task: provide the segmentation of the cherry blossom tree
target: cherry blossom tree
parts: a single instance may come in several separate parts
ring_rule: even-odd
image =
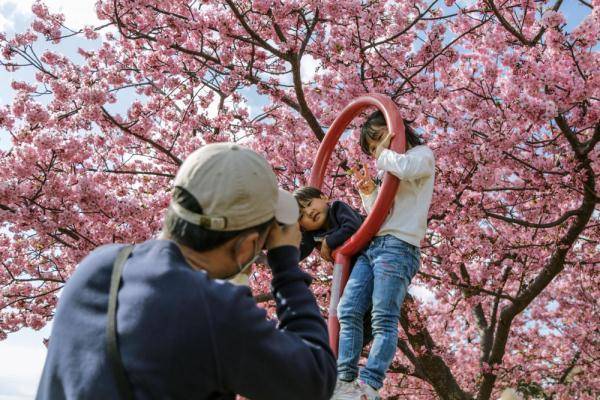
[[[6,71],[30,70],[31,80],[13,82],[14,101],[0,107],[0,127],[11,136],[11,148],[1,152],[0,170],[1,260],[0,339],[24,327],[41,328],[52,318],[60,289],[86,254],[103,243],[143,241],[159,233],[172,179],[185,156],[206,142],[237,141],[261,151],[272,163],[282,186],[290,190],[306,183],[317,147],[339,111],[354,98],[369,91],[390,95],[436,153],[436,184],[427,237],[422,246],[423,265],[414,282],[433,293],[432,301],[409,297],[403,309],[397,355],[383,391],[386,398],[497,399],[506,388],[528,399],[596,399],[600,394],[600,338],[598,308],[600,278],[598,190],[600,125],[600,0],[483,0],[462,2],[430,0],[322,0],[202,0],[98,0],[96,9],[103,26],[66,27],[63,15],[50,13],[43,3],[34,4],[32,26],[11,37],[0,33],[0,61]],[[360,154],[355,124],[338,147],[325,184],[331,195],[361,205],[345,169],[367,159]],[[326,314],[331,267],[314,256],[302,265],[316,278],[312,288]],[[270,308],[268,268],[258,268],[253,280],[257,300]],[[75,37],[89,39],[90,46],[69,59],[52,48]],[[570,25],[563,10],[577,6],[586,11],[585,20]],[[38,53],[36,45],[46,40],[49,49]]]

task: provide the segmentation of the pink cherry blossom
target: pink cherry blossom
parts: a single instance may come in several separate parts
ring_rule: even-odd
[[[0,151],[0,259],[0,339],[24,327],[39,329],[52,319],[59,291],[87,252],[104,243],[144,241],[159,233],[174,174],[184,157],[207,142],[236,141],[260,151],[272,164],[282,187],[291,190],[306,183],[318,146],[338,113],[357,96],[372,91],[390,96],[434,151],[436,158],[436,183],[426,239],[422,243],[422,268],[412,284],[427,289],[432,298],[408,298],[402,314],[398,351],[382,392],[385,398],[498,399],[506,388],[524,396],[561,399],[591,399],[600,396],[599,340],[597,306],[600,284],[595,266],[600,265],[598,195],[600,120],[600,0],[574,1],[587,15],[578,25],[569,20],[571,2],[482,0],[465,2],[409,0],[381,1],[336,0],[251,1],[207,0],[203,1],[101,0],[95,4],[99,20],[112,26],[66,30],[64,16],[51,13],[41,1],[33,4],[34,22],[16,35],[0,34],[0,60],[6,71],[29,72],[30,79],[12,82],[12,103],[0,106],[0,127],[8,132],[11,148]],[[357,143],[361,114],[335,150],[325,182],[325,193],[360,208],[360,199],[344,168],[373,160],[362,154]],[[315,277],[312,289],[326,318],[332,267],[314,255],[301,265]],[[269,294],[270,271],[259,265],[250,281],[259,302],[274,316]],[[95,40],[94,46],[79,45],[77,58],[61,54],[54,43],[71,41],[73,31],[78,41]],[[48,49],[38,56],[31,45],[48,40]]]

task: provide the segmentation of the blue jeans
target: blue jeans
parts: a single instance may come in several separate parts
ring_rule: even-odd
[[[338,365],[338,378],[345,381],[353,381],[358,375],[358,363],[363,344],[363,319],[366,312],[372,307],[372,328],[374,338],[366,365],[360,372],[360,379],[376,389],[382,388],[386,372],[390,365],[396,352],[398,333],[398,325],[401,307],[411,280],[418,270],[420,263],[420,249],[391,235],[387,235],[374,238],[369,246],[358,258],[351,273],[338,307],[338,314],[340,326]]]

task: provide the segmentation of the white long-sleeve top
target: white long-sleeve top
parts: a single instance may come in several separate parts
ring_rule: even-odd
[[[393,206],[385,221],[376,236],[392,235],[419,248],[426,231],[428,211],[432,200],[435,172],[435,161],[433,153],[430,148],[425,145],[419,145],[410,149],[403,155],[387,149],[383,150],[377,160],[377,169],[390,173],[401,179],[394,199]],[[378,188],[369,195],[361,195],[363,206],[369,214],[378,194]]]

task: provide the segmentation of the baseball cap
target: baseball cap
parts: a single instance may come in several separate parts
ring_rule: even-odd
[[[286,225],[296,223],[299,216],[298,205],[291,193],[278,188],[276,177],[271,167],[263,157],[248,148],[232,143],[216,143],[206,145],[191,153],[182,164],[175,178],[174,185],[185,189],[195,198],[202,209],[202,215],[186,209],[172,199],[170,207],[179,217],[190,223],[199,225],[206,229],[216,231],[236,231],[256,226],[275,218],[278,222]]]

